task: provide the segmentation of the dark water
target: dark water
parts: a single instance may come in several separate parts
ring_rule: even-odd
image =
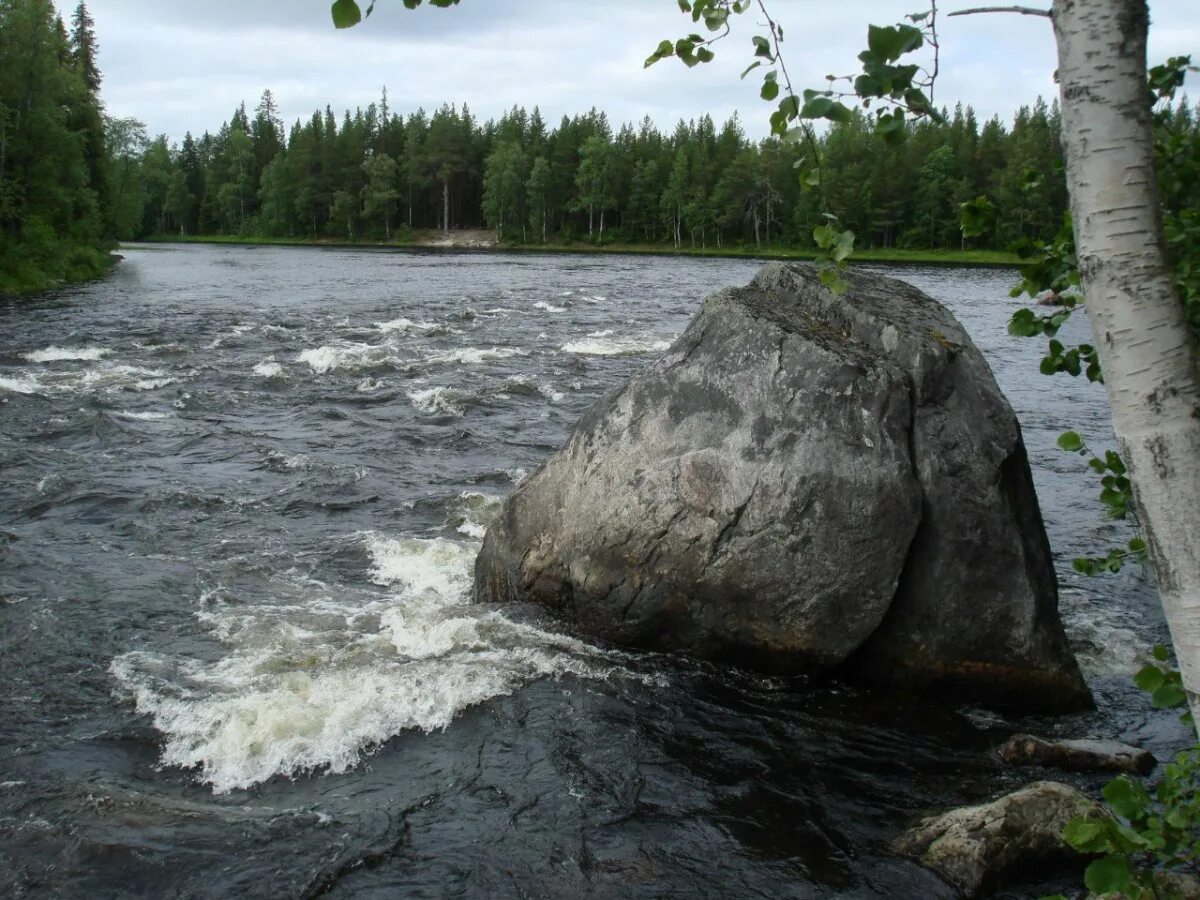
[[[107,282],[0,308],[0,890],[6,896],[288,897],[303,896],[950,896],[939,881],[886,849],[913,815],[990,795],[1027,777],[995,767],[987,750],[1017,727],[1139,740],[1164,753],[1186,737],[1169,715],[1151,714],[1127,681],[1139,655],[1165,635],[1153,594],[1139,573],[1085,582],[1069,571],[1072,556],[1126,533],[1102,518],[1079,460],[1053,448],[1066,421],[1103,447],[1107,433],[1104,397],[1094,386],[1036,375],[1037,344],[1006,338],[1008,272],[909,268],[896,273],[949,304],[983,348],[1022,419],[1063,584],[1064,618],[1100,701],[1099,712],[1066,720],[1020,722],[890,694],[719,671],[678,658],[628,655],[590,645],[531,612],[471,606],[469,572],[483,526],[513,484],[559,445],[581,412],[682,330],[703,294],[748,280],[757,266],[741,261],[547,257],[188,247],[135,249]]]

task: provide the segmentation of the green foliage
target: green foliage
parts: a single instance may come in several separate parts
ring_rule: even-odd
[[[1186,106],[1172,108],[1169,104],[1191,66],[1189,57],[1178,57],[1149,70],[1148,83],[1155,110],[1156,157],[1159,164],[1160,190],[1169,255],[1191,325],[1200,339],[1200,170],[1200,121]],[[1025,308],[1014,313],[1009,325],[1010,334],[1026,337],[1045,336],[1050,338],[1040,368],[1043,374],[1085,375],[1092,382],[1104,381],[1098,353],[1090,343],[1066,348],[1055,336],[1081,302],[1078,292],[1080,280],[1070,219],[1066,216],[1055,238],[1045,242],[1022,238],[1011,247],[1022,258],[1021,281],[1012,289],[1012,296],[1036,296],[1043,291],[1053,292],[1062,307],[1044,315]],[[1102,457],[1092,454],[1087,464],[1101,479],[1100,502],[1112,519],[1124,519],[1133,508],[1133,488],[1119,454],[1108,450]],[[1112,548],[1102,555],[1074,559],[1075,571],[1089,575],[1119,572],[1127,562],[1148,562],[1147,544],[1137,536],[1124,547]],[[986,229],[995,207],[985,196],[961,205],[963,233],[979,234]],[[1060,448],[1086,456],[1091,453],[1076,433],[1068,431],[1058,439]],[[1041,177],[1032,171],[1021,178],[1027,189],[1037,189]]]
[[[96,47],[92,22],[85,3],[77,4],[69,33],[50,0],[0,0],[0,292],[34,290],[99,274],[108,266],[103,249],[116,221],[110,179],[112,170],[105,148],[106,133],[98,93],[100,77],[95,65]]]
[[[1102,793],[1113,815],[1074,819],[1064,828],[1063,839],[1080,853],[1101,856],[1089,864],[1085,872],[1085,884],[1090,891],[1102,897],[1120,894],[1132,900],[1183,897],[1177,874],[1195,875],[1200,865],[1200,747],[1178,754],[1173,762],[1166,766],[1158,783],[1151,792],[1138,780],[1124,775],[1107,784]]]
[[[837,218],[829,214],[829,221],[816,227],[812,233],[817,248],[823,252],[819,274],[820,281],[835,294],[843,294],[850,285],[845,279],[847,265],[846,260],[853,254],[855,236],[850,230],[839,230]]]
[[[1181,673],[1169,663],[1169,653],[1166,647],[1159,645],[1153,648],[1151,659],[1135,676],[1134,681],[1139,688],[1150,693],[1154,707],[1164,709],[1184,709],[1181,720],[1191,724],[1191,714],[1187,707],[1187,698],[1182,683]]]
[[[1085,884],[1089,890],[1100,897],[1120,895],[1131,900],[1159,900],[1184,897],[1185,891],[1180,875],[1193,878],[1200,874],[1200,745],[1177,755],[1172,763],[1165,766],[1157,784],[1149,791],[1142,780],[1123,775],[1106,784],[1102,792],[1109,809],[1103,815],[1074,818],[1064,829],[1063,840],[1081,853],[1096,857],[1085,870]],[[1150,693],[1155,708],[1184,708],[1183,722],[1192,723],[1179,671],[1170,665],[1167,647],[1154,646],[1151,659],[1134,677],[1135,685]]]
[[[340,29],[352,27],[360,23],[365,16],[369,16],[374,8],[374,0],[368,3],[365,14],[355,0],[333,0],[331,7],[331,14],[334,26]],[[460,0],[429,0],[430,6],[441,8],[446,8],[456,5]],[[404,6],[409,9],[414,9],[422,5],[422,0],[403,0]]]
[[[1119,454],[1108,449],[1102,456],[1093,454],[1079,434],[1073,431],[1066,431],[1056,440],[1060,449],[1088,458],[1088,467],[1100,476],[1101,486],[1099,500],[1109,517],[1116,520],[1123,520],[1131,513],[1134,502],[1132,484],[1126,474],[1126,468]],[[1102,556],[1077,558],[1072,562],[1076,571],[1088,575],[1119,572],[1127,562],[1148,563],[1147,547],[1143,539],[1135,537],[1123,548],[1112,548]],[[1043,363],[1043,374],[1050,374]],[[1055,345],[1063,348],[1052,340],[1052,353]]]
[[[1154,118],[1160,194],[1168,255],[1192,330],[1200,338],[1200,114],[1182,104],[1172,106],[1172,102],[1187,73],[1198,71],[1188,56],[1170,58],[1165,64],[1150,69],[1149,86],[1155,103]]]

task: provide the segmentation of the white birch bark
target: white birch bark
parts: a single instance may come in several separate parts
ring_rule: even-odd
[[[1195,346],[1166,259],[1156,184],[1146,67],[1147,6],[1144,0],[1053,0],[1053,18],[1058,50],[1064,145],[1078,259],[1095,344],[1101,357],[1118,442],[1134,486],[1136,503],[1158,581],[1158,587],[1193,714],[1200,725],[1200,383]]]

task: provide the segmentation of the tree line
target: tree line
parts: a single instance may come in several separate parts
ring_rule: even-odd
[[[93,22],[84,3],[79,3],[68,27],[49,0],[0,0],[0,292],[39,288],[60,281],[96,276],[109,265],[103,242],[114,231],[112,186],[100,94],[101,77],[96,65],[96,45]]]
[[[243,103],[219,129],[172,146],[164,136],[148,142],[140,123],[123,119],[109,123],[119,197],[119,238],[173,234],[391,240],[417,229],[491,228],[503,242],[665,243],[676,247],[811,246],[813,228],[833,216],[858,236],[858,246],[920,248],[1005,248],[1018,239],[1049,240],[1059,230],[1067,204],[1056,103],[1022,106],[1008,125],[995,116],[981,124],[969,106],[908,124],[900,141],[885,143],[861,113],[818,136],[819,184],[803,186],[796,174],[798,160],[814,148],[771,139],[750,141],[736,116],[719,127],[706,115],[663,133],[650,119],[616,128],[596,109],[549,126],[538,109],[514,108],[497,120],[479,122],[466,106],[444,105],[431,114],[420,110],[403,115],[390,109],[385,88],[380,101],[337,117],[329,107],[285,131],[269,89],[251,115]],[[959,204],[985,193],[999,211],[986,233],[965,241],[960,230]],[[1177,113],[1193,123],[1196,115],[1184,105]]]
[[[515,107],[497,120],[480,122],[464,104],[402,114],[391,109],[385,88],[379,101],[337,117],[329,106],[285,130],[274,96],[265,90],[252,115],[242,103],[219,129],[173,144],[164,135],[151,140],[140,120],[103,115],[93,22],[83,1],[66,24],[48,0],[0,0],[0,204],[0,290],[30,289],[98,274],[108,264],[104,249],[121,239],[172,235],[404,241],[414,230],[493,229],[503,242],[648,244],[678,247],[810,247],[815,227],[834,219],[857,236],[858,247],[934,249],[971,248],[1004,249],[1017,240],[1049,241],[1060,228],[1067,203],[1057,102],[1020,107],[1009,124],[995,117],[981,123],[969,106],[907,122],[897,140],[883,141],[870,118],[858,112],[806,143],[748,139],[736,115],[718,128],[708,115],[662,131],[649,119],[616,127],[596,108],[549,125],[538,110]],[[996,214],[981,235],[963,239],[959,205],[982,194],[991,197]],[[1200,116],[1183,102],[1170,115],[1184,147],[1200,146]],[[800,158],[811,173],[801,184]]]

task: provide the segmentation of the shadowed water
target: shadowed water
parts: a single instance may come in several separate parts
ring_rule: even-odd
[[[1087,581],[1071,572],[1070,558],[1129,535],[1103,517],[1081,460],[1053,447],[1068,424],[1099,448],[1110,441],[1103,390],[1079,381],[1037,375],[1038,343],[1007,338],[1009,271],[918,268],[891,271],[949,304],[984,351],[1021,418],[1059,570],[1066,627],[1099,698],[1099,712],[1054,722],[1013,721],[983,710],[949,708],[903,696],[718,670],[677,657],[634,655],[591,644],[534,610],[472,606],[469,575],[480,537],[504,495],[563,441],[579,414],[678,335],[707,292],[748,281],[758,266],[748,261],[387,253],[283,248],[136,248],[106,282],[0,308],[0,888],[5,895],[249,897],[340,896],[951,896],[935,878],[887,851],[887,844],[916,813],[987,796],[1025,778],[995,766],[988,749],[1017,727],[1123,737],[1166,751],[1184,740],[1183,730],[1126,686],[1140,654],[1166,637],[1153,593],[1139,572]]]

